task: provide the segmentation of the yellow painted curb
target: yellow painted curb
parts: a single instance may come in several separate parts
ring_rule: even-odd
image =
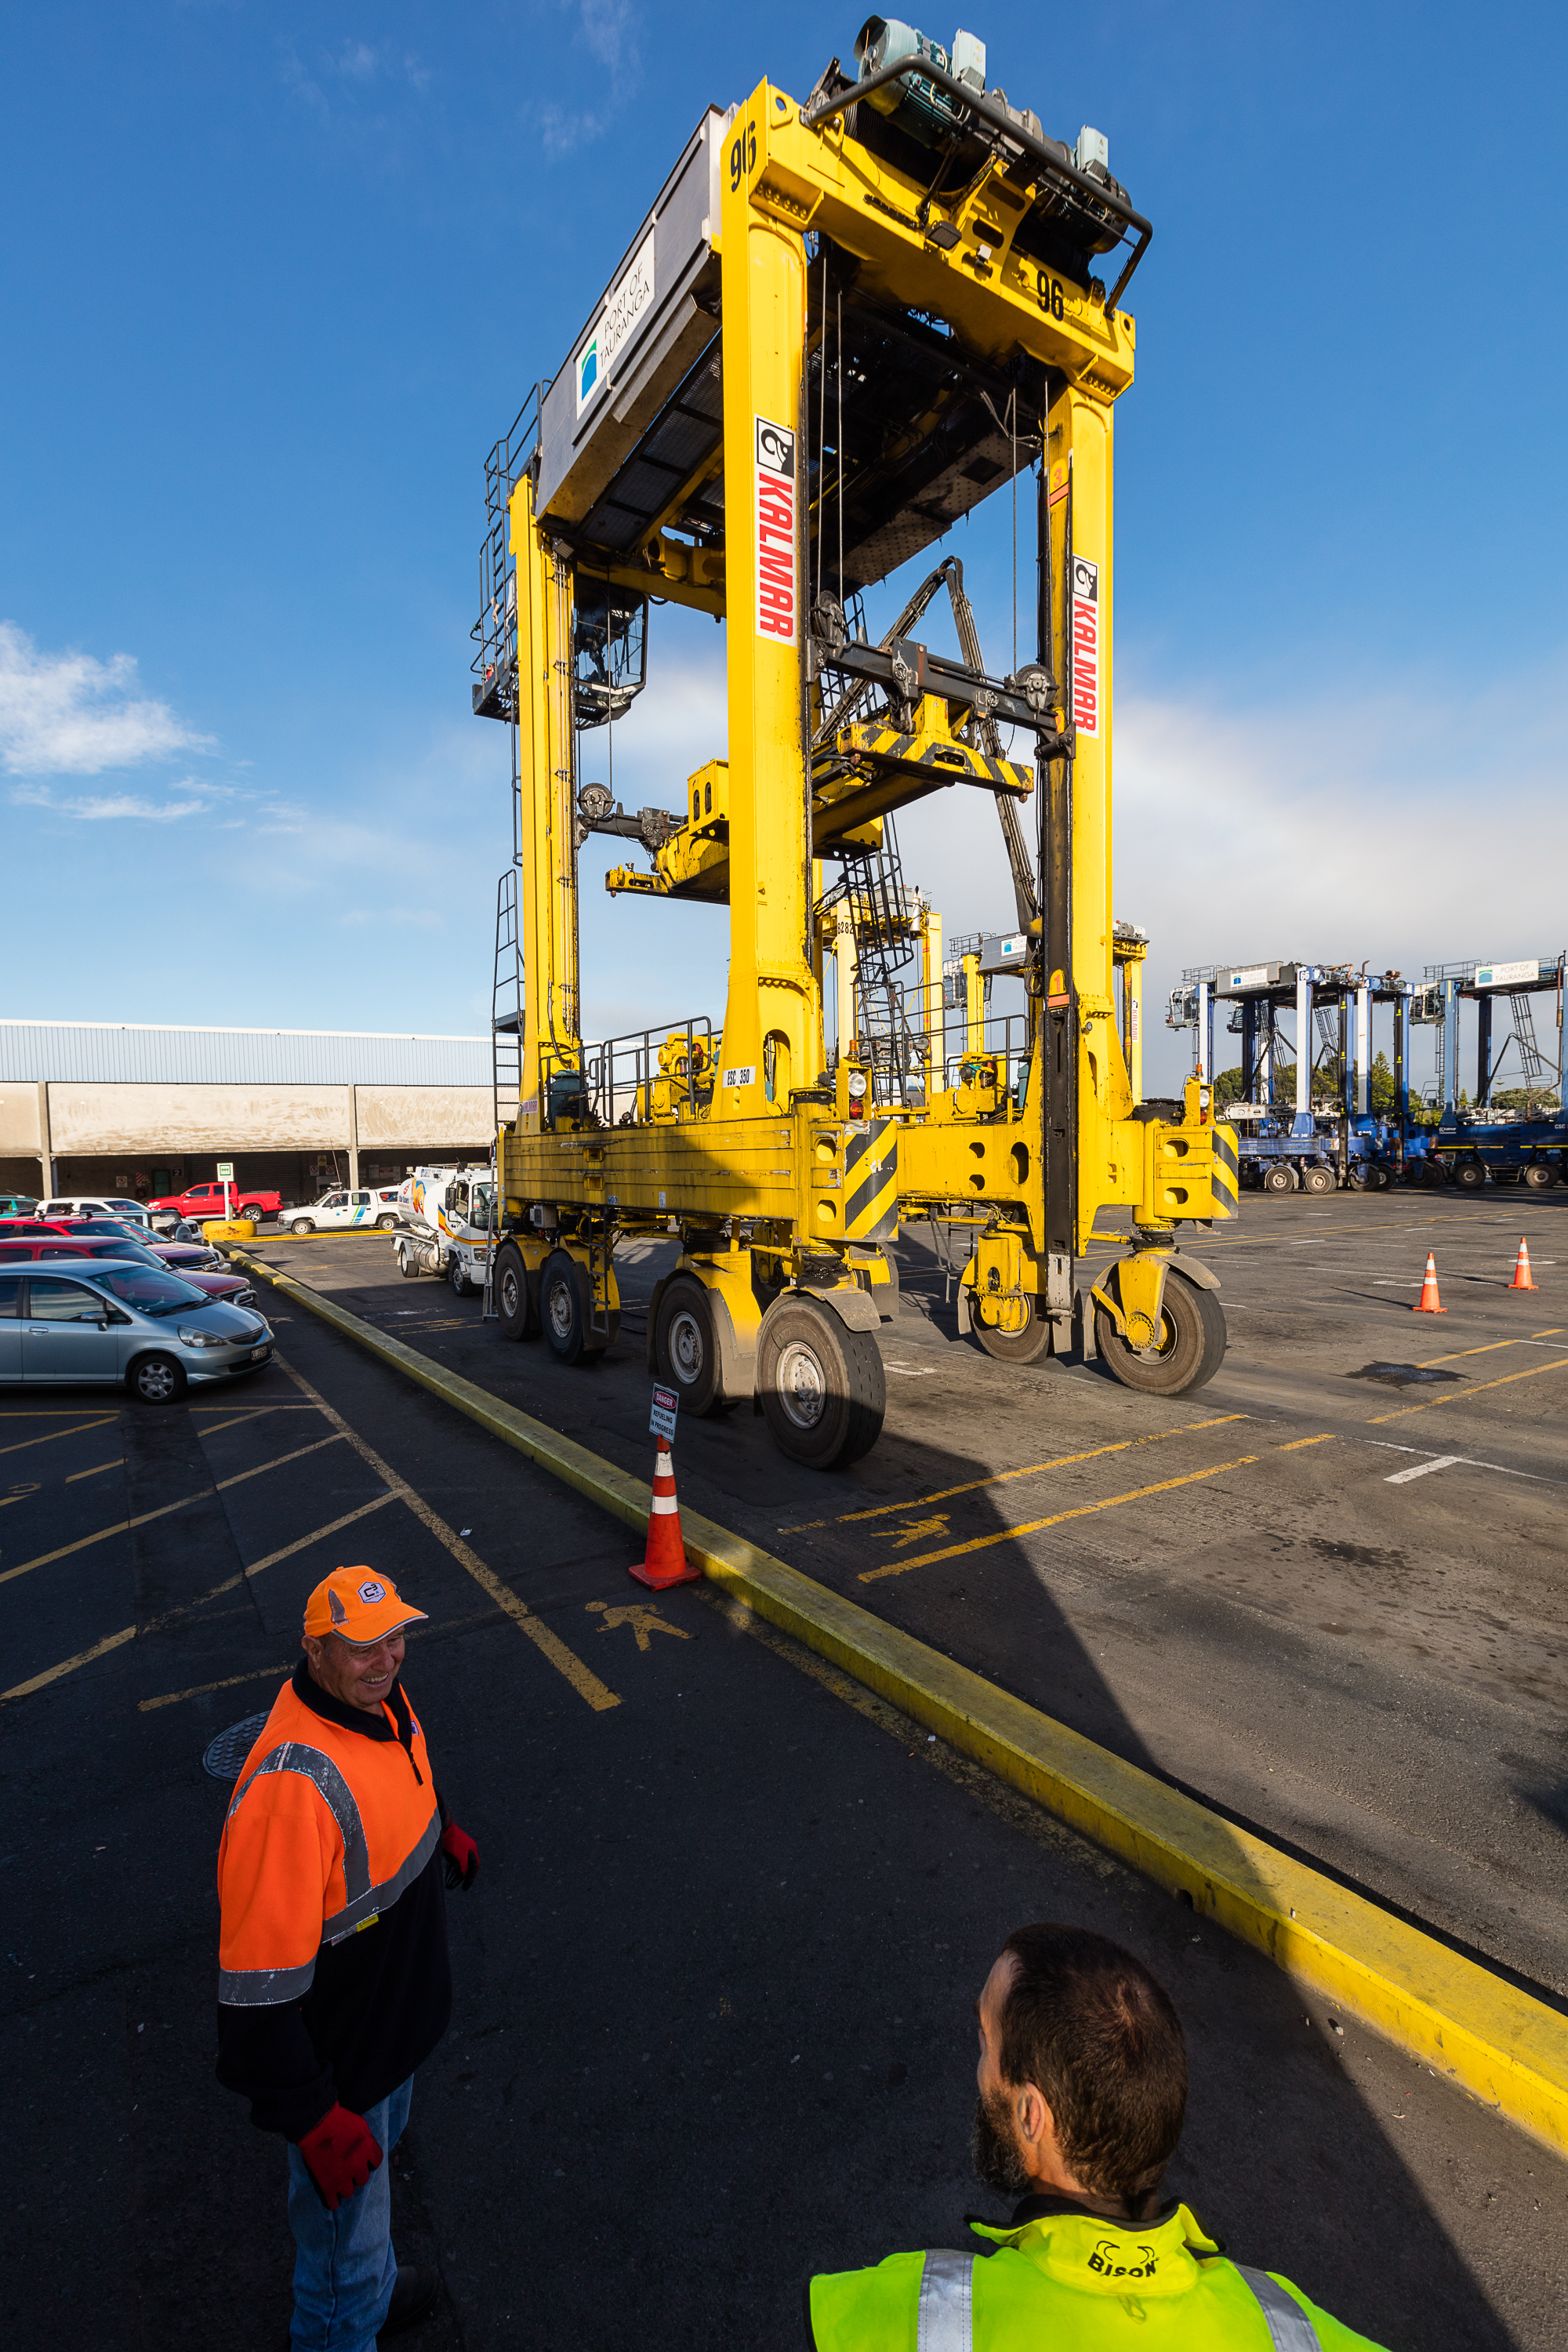
[[[1447,2077],[1563,2155],[1568,2155],[1568,2018],[1053,1719],[700,1514],[681,1512],[687,1552],[710,1580],[1161,1885],[1191,1897],[1194,1909],[1263,1951],[1291,1976]],[[230,1256],[637,1530],[647,1526],[649,1486],[337,1306],[319,1293],[237,1248]]]

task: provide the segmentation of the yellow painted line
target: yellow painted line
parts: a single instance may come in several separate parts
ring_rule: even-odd
[[[1468,1400],[1489,1390],[1560,1369],[1568,1368],[1568,1357],[1483,1382],[1467,1386],[1412,1406],[1371,1417],[1368,1426],[1407,1415]]]
[[[221,1492],[341,1441],[342,1433],[335,1431],[331,1435],[227,1477],[216,1483],[216,1490]]]
[[[53,1442],[64,1437],[83,1433],[109,1425],[116,1419],[115,1414],[78,1423],[77,1427],[68,1431],[48,1433],[10,1444],[0,1448],[0,1454],[5,1454],[40,1444]]]
[[[688,1556],[715,1586],[862,1684],[1044,1807],[1273,1959],[1278,1965],[1564,2155],[1568,2155],[1568,2019],[1461,1956],[1045,1715],[699,1513],[684,1511],[681,1519]],[[618,1467],[384,1335],[289,1276],[280,1279],[298,1302],[631,1527],[645,1528],[651,1489]]]
[[[940,1501],[994,1485],[1033,1476],[1058,1467],[1076,1465],[1100,1456],[1160,1442],[1178,1434],[1215,1427],[1250,1417],[1245,1413],[1234,1413],[1100,1446],[1033,1465],[987,1475],[984,1477],[904,1502],[893,1502],[792,1527],[780,1527],[779,1533],[809,1531],[822,1527],[859,1522],[894,1512],[921,1509]]]
[[[256,1680],[275,1677],[288,1678],[291,1671],[290,1665],[286,1664],[280,1666],[273,1665],[142,1700],[138,1703],[138,1711],[146,1712],[154,1711],[194,1697]]]
[[[1233,1468],[1258,1462],[1260,1456],[1245,1456],[1131,1490],[1124,1494],[1083,1504],[1037,1520],[995,1530],[987,1534],[860,1573],[858,1580],[868,1583],[1026,1537],[1062,1523],[1201,1481]]]
[[[53,1667],[47,1669],[26,1681],[0,1693],[0,1704],[27,1696],[131,1641],[135,1637],[136,1627],[132,1625],[122,1629]]]
[[[189,1496],[132,1517],[123,1517],[110,1526],[0,1573],[0,1585],[40,1567],[47,1565],[188,1507],[200,1497]]]
[[[247,1425],[269,1412],[295,1409],[274,1406],[262,1406],[234,1414],[227,1420],[217,1423],[201,1433],[205,1436],[216,1434],[232,1427]],[[193,1411],[211,1411],[216,1408],[192,1408]]]
[[[368,1465],[387,1480],[392,1493],[402,1499],[441,1544],[596,1712],[620,1705],[620,1698],[603,1683],[500,1578],[497,1577],[449,1525],[390,1467],[280,1353],[274,1357],[296,1386],[310,1400]]]
[[[139,1629],[133,1623],[18,1685],[0,1693],[0,1704],[26,1696],[134,1639]],[[193,1601],[147,1621],[141,1630],[144,1633],[162,1631],[184,1621],[209,1601],[236,1589],[245,1581],[243,1575],[226,1579]]]
[[[189,1507],[204,1498],[200,1495],[188,1496],[131,1518],[123,1519],[77,1540],[0,1573],[0,1584],[8,1581],[40,1566],[46,1566],[107,1539]],[[218,1482],[216,1491],[221,1491],[319,1448],[314,1444]],[[318,1442],[324,1444],[337,1442],[335,1437]]]
[[[68,1475],[64,1483],[75,1483],[79,1480],[101,1475],[106,1471],[123,1467],[123,1455]]]
[[[1552,1336],[1561,1336],[1563,1327],[1555,1327],[1549,1330],[1498,1341],[1422,1360],[1417,1369],[1427,1369],[1447,1362],[1522,1344],[1528,1344]]]
[[[1323,1433],[1317,1435],[1289,1442],[1270,1451],[1283,1453],[1298,1450],[1329,1441],[1338,1433]]]
[[[395,1490],[389,1489],[365,1504],[279,1549],[252,1564],[246,1570],[247,1578],[253,1577],[336,1533],[388,1504],[404,1498]]]

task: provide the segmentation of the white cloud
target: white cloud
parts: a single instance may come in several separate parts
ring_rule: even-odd
[[[578,10],[579,39],[599,69],[595,81],[603,93],[602,102],[595,108],[571,109],[552,101],[535,113],[546,154],[562,157],[602,136],[640,79],[640,55],[637,40],[637,13],[631,0],[580,0]]]
[[[130,655],[115,654],[105,663],[79,651],[53,654],[39,651],[29,636],[12,623],[0,621],[0,758],[12,775],[96,774],[206,744],[163,702],[137,694],[137,662]]]

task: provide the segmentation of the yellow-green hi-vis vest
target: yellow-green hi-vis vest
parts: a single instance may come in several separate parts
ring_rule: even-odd
[[[1106,2221],[1079,2212],[1044,2216],[1010,2231],[973,2222],[969,2226],[997,2243],[989,2258],[949,2250],[897,2253],[868,2269],[818,2276],[810,2283],[810,2317],[816,2352],[1353,2352],[1370,2342],[1318,2309],[1297,2290],[1269,2274],[1229,2263],[1184,2204],[1158,2222],[1143,2225]]]

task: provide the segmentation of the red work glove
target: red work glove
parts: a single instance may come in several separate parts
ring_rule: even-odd
[[[445,1877],[447,1889],[469,1889],[478,1874],[479,1861],[477,1846],[468,1834],[453,1822],[447,1826],[441,1839],[441,1849],[446,1858]]]
[[[321,2122],[300,2139],[297,2146],[329,2212],[356,2195],[383,2160],[383,2151],[363,2118],[336,2103]]]

